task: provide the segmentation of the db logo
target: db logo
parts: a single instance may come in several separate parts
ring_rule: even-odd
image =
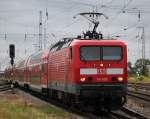
[[[97,73],[100,74],[106,74],[106,69],[97,69]]]

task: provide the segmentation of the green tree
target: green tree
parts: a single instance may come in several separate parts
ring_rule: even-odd
[[[139,74],[142,75],[147,75],[148,73],[147,65],[150,65],[150,60],[148,59],[139,59],[135,62],[135,66],[136,72],[137,70]]]
[[[135,74],[136,72],[134,67],[133,67],[131,62],[129,60],[128,65],[128,70],[129,74]]]

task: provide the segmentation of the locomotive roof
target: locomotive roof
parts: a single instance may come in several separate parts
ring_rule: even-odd
[[[103,45],[118,45],[122,46],[127,44],[123,41],[119,40],[116,40],[112,39],[114,40],[108,39],[110,40],[106,39],[105,40],[103,39],[100,40],[96,39],[82,39],[78,38],[80,39],[76,38],[65,38],[61,40],[56,43],[50,47],[50,50],[53,51],[51,52],[56,51],[69,46],[69,45],[73,46],[74,45],[85,45],[86,42],[86,45],[98,45],[96,44]]]
[[[71,43],[71,45],[85,45],[86,42],[86,45],[98,45],[96,44],[101,45],[118,45],[123,46],[127,44],[123,41],[121,40],[110,40],[106,39],[104,40],[100,40],[94,39],[96,40],[92,39],[94,40],[89,40],[85,39],[85,40],[76,39],[72,41],[74,42]]]
[[[76,38],[62,38],[64,39],[60,40],[51,46],[50,49],[51,49],[57,46],[63,45],[74,40]]]

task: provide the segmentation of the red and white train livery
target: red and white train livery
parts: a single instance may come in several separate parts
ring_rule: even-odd
[[[94,39],[90,40],[77,38],[73,39],[66,38],[56,43],[52,47],[45,51],[41,51],[32,55],[25,59],[17,63],[16,64],[13,69],[14,73],[14,79],[16,83],[30,89],[36,90],[48,95],[53,98],[56,98],[63,101],[63,102],[77,104],[81,106],[85,105],[91,107],[97,108],[101,107],[109,109],[117,109],[123,106],[126,101],[127,85],[127,48],[126,44],[122,41],[118,40],[102,40]]]

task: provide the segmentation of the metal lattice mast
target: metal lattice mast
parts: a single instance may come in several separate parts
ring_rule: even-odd
[[[142,42],[142,59],[145,59],[145,31],[144,27],[137,27],[137,28],[142,30],[142,33],[140,38]]]
[[[40,11],[39,14],[40,15],[39,18],[39,50],[42,50],[42,11]]]
[[[142,33],[140,38],[142,43],[142,66],[144,69],[145,61],[144,63],[145,55],[145,31],[144,27],[137,27],[137,28],[142,30]]]
[[[44,25],[44,50],[46,47],[46,22]]]
[[[46,47],[46,42],[47,38],[46,40],[47,34],[47,25],[48,15],[48,11],[46,7],[46,16],[44,24],[44,50]]]
[[[142,28],[142,38],[141,36],[142,42],[142,58],[145,59],[145,30],[143,26]]]

